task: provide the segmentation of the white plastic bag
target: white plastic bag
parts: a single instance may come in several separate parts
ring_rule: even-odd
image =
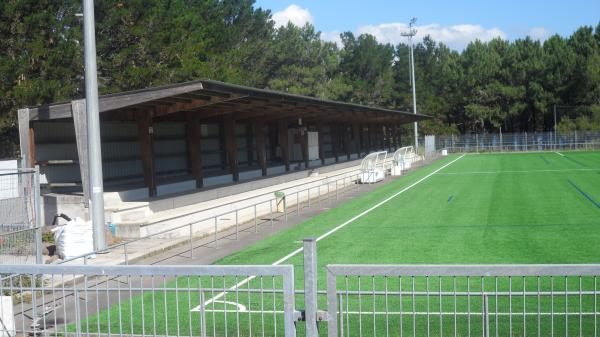
[[[74,218],[65,225],[57,228],[53,229],[57,253],[63,259],[67,259],[83,255],[88,253],[93,252],[93,230],[91,221],[87,222],[80,218]],[[88,257],[93,259],[96,255],[92,255]]]

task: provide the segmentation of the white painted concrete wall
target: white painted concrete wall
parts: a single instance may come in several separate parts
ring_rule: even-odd
[[[13,198],[17,198],[19,196],[18,189],[18,175],[0,175],[0,200]],[[13,159],[9,160],[0,160],[0,174],[15,173],[18,167],[18,161]]]

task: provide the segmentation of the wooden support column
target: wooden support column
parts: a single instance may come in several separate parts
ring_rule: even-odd
[[[264,122],[260,121],[253,122],[253,131],[255,139],[255,149],[258,163],[261,169],[262,176],[267,176],[266,157],[265,141],[264,132]]]
[[[302,155],[303,160],[305,165],[305,169],[308,169],[310,164],[309,158],[308,141],[308,132],[306,128],[302,129],[301,127],[300,136],[300,143]]]
[[[335,123],[330,125],[331,135],[331,141],[333,154],[335,158],[335,159],[336,164],[339,160],[338,150],[339,146],[339,132],[338,127]]]
[[[318,137],[318,143],[319,159],[321,160],[321,164],[324,165],[325,163],[324,141],[324,130],[323,125],[322,123],[318,123],[317,127]]]
[[[366,139],[367,141],[367,154],[372,152],[372,125],[367,125]]]
[[[393,139],[391,131],[391,129],[388,125],[384,125],[385,137],[386,135],[385,140],[386,138],[387,142],[388,151],[391,152],[393,151]]]
[[[283,162],[285,166],[286,171],[290,171],[289,152],[289,143],[288,126],[288,122],[285,120],[280,120],[278,124],[279,134],[279,144],[281,152],[281,157]]]
[[[344,125],[343,127],[343,131],[344,147],[346,153],[347,159],[348,160],[350,160],[351,156],[351,133],[350,135],[351,130],[349,130],[349,126],[348,125]]]
[[[88,160],[89,162],[88,153],[87,120],[86,115],[86,102],[83,98],[82,100],[71,101],[71,107],[74,125],[75,134],[77,151],[82,187],[84,198],[84,207],[89,207],[90,195]]]
[[[360,141],[360,128],[359,124],[353,122],[352,126],[353,144],[353,148],[355,152],[357,154],[359,158],[361,157],[361,153],[362,151]]]
[[[140,145],[141,157],[144,175],[144,182],[148,189],[150,198],[156,196],[157,192],[157,188],[153,142],[153,112],[139,110],[135,112],[135,117],[138,129],[138,136]]]
[[[363,151],[365,150],[364,131],[364,126],[363,124],[359,124],[359,145],[361,156],[362,158],[362,153],[364,152],[368,153],[368,151]]]
[[[227,166],[227,157],[226,138],[224,124],[219,122],[218,126],[219,130],[219,144],[220,154],[221,170],[225,170]]]
[[[252,124],[246,122],[245,127],[246,144],[247,160],[247,166],[251,166],[253,164],[254,160],[254,155],[253,134],[253,129]]]
[[[196,188],[203,188],[203,172],[201,151],[200,128],[199,117],[197,113],[187,112],[186,115],[186,134],[188,158],[188,168],[196,182]]]
[[[227,151],[227,160],[229,168],[229,172],[231,173],[235,182],[239,181],[239,174],[237,152],[236,131],[235,133],[236,125],[235,120],[231,118],[227,118],[224,122],[224,127],[225,143]]]
[[[268,147],[269,158],[272,160],[277,157],[277,153],[276,149],[279,142],[279,138],[278,129],[275,124],[271,123],[272,124],[267,124],[267,134],[269,141],[269,149]]]
[[[18,109],[18,123],[19,131],[20,149],[21,163],[18,163],[24,168],[31,168],[35,166],[35,162],[33,129],[30,122],[30,111],[27,107],[26,109]]]
[[[397,126],[397,140],[398,148],[401,148],[402,146],[402,130],[400,126]]]

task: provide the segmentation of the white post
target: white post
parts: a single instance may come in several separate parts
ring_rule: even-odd
[[[411,69],[412,86],[413,106],[413,112],[415,115],[417,114],[416,99],[415,74],[414,67],[414,59],[413,46],[412,37],[413,36],[409,37],[410,41],[410,49]],[[419,144],[418,139],[418,124],[415,120],[414,125],[415,148],[418,151]]]
[[[0,337],[12,337],[16,335],[15,323],[14,319],[13,308],[13,301],[12,296],[3,296],[0,293],[0,322],[2,323],[0,326]]]

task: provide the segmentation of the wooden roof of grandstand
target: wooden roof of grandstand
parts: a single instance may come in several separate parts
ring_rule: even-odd
[[[182,117],[181,111],[197,113],[201,119],[218,120],[226,117],[241,121],[259,119],[265,121],[289,118],[302,118],[307,121],[334,121],[372,123],[408,123],[429,118],[429,116],[371,106],[329,100],[237,85],[211,80],[200,80],[190,82],[168,85],[99,96],[99,109],[102,120],[134,120],[134,114],[143,111],[153,113],[153,119],[177,119]],[[31,121],[72,118],[71,101],[30,108],[29,116]]]

